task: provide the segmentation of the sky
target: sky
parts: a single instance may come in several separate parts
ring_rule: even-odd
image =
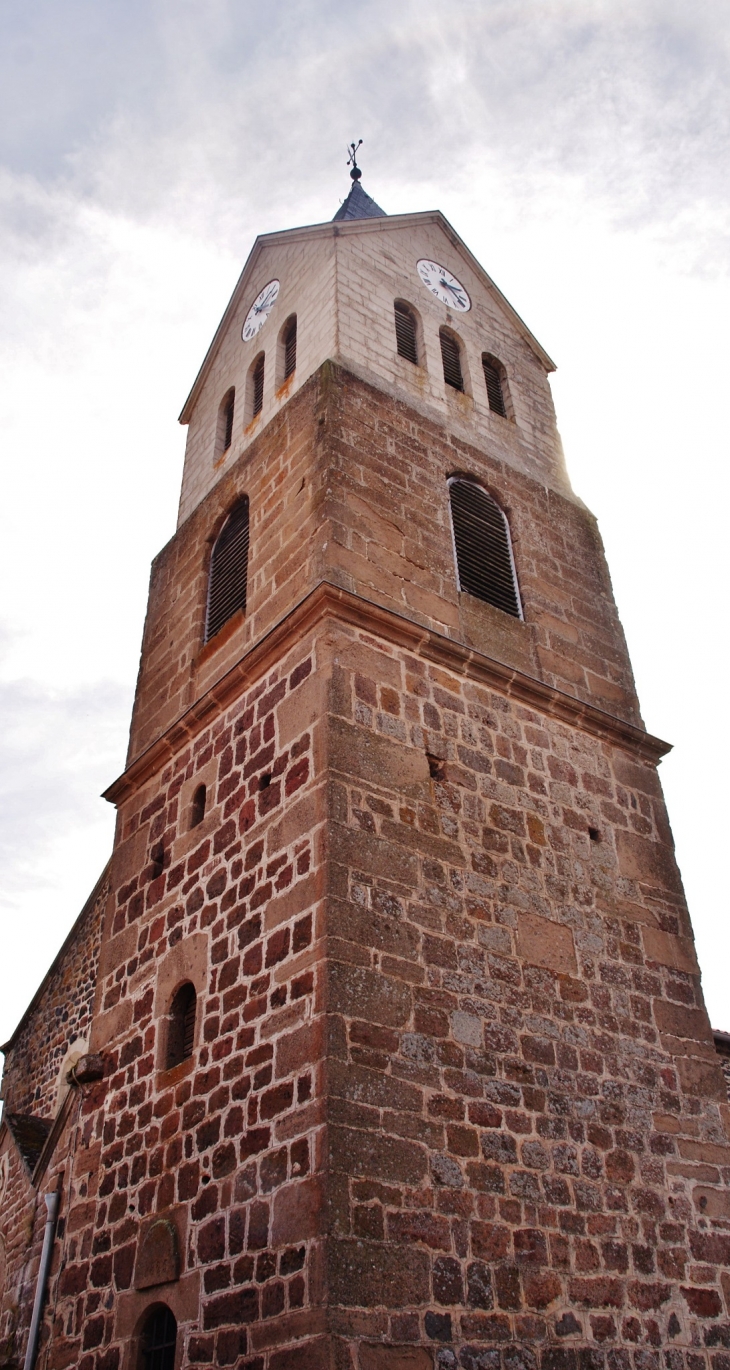
[[[114,812],[99,794],[123,770],[151,559],[174,532],[185,436],[176,418],[256,234],[330,219],[347,192],[346,143],[362,137],[363,186],[390,213],[441,208],[559,366],[552,383],[572,485],[599,518],[647,728],[674,744],[660,768],[695,930],[712,1026],[730,1030],[730,962],[723,762],[727,680],[728,318],[730,9],[721,0],[316,0],[0,0],[0,433],[4,495],[0,507],[0,1038],[8,1037],[95,883],[112,847]]]

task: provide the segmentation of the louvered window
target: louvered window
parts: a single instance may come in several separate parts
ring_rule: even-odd
[[[227,451],[231,445],[232,439],[235,397],[235,392],[232,388],[224,399],[224,432],[223,451]]]
[[[294,372],[296,368],[297,348],[297,320],[295,315],[288,322],[285,327],[284,338],[284,380],[288,379]]]
[[[494,357],[483,353],[482,362],[490,410],[506,418],[507,412],[505,403],[501,364]]]
[[[416,323],[414,315],[407,305],[397,301],[394,306],[395,326],[398,355],[408,360],[415,365],[418,365],[418,357]]]
[[[464,391],[464,386],[459,345],[454,337],[447,331],[443,329],[439,333],[443,366],[444,378],[446,384],[459,391]]]
[[[515,617],[522,618],[507,521],[499,506],[479,485],[462,479],[451,479],[450,484],[450,502],[457,566],[459,588]]]
[[[192,1056],[194,1048],[197,998],[194,986],[189,982],[182,985],[175,994],[171,1005],[168,1026],[166,1064],[166,1069],[171,1069]]]
[[[249,546],[249,513],[248,498],[244,497],[234,508],[214,544],[211,559],[205,637],[206,642],[211,639],[237,610],[246,608],[248,550]]]
[[[140,1349],[141,1353],[140,1362],[141,1370],[174,1370],[176,1349],[177,1325],[175,1318],[170,1309],[163,1305],[158,1305],[148,1316],[142,1333]]]
[[[263,405],[264,381],[265,356],[262,352],[254,364],[251,377],[252,411],[252,418],[261,412]]]

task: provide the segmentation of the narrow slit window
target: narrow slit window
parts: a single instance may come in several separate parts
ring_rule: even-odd
[[[139,1370],[174,1370],[176,1350],[177,1330],[177,1323],[170,1309],[163,1305],[159,1305],[151,1311],[144,1324],[141,1338]]]
[[[503,379],[503,369],[497,359],[487,354],[483,354],[482,362],[490,410],[502,416],[507,418]]]
[[[191,811],[191,818],[190,827],[193,828],[199,825],[205,817],[207,792],[205,784],[201,784],[196,789],[193,796]]]
[[[188,981],[178,989],[171,1003],[168,1025],[166,1065],[168,1071],[192,1056],[194,1048],[197,999],[195,987]]]
[[[232,440],[235,396],[234,390],[231,390],[226,397],[224,404],[224,427],[223,450],[226,451],[230,448]]]
[[[439,333],[445,383],[458,391],[464,392],[464,384],[459,345],[453,335],[443,328]]]
[[[264,383],[265,353],[261,353],[254,364],[252,371],[251,382],[252,404],[252,417],[256,417],[261,412],[263,405]]]
[[[219,406],[216,427],[214,456],[217,462],[230,448],[232,443],[235,403],[235,388],[231,387],[223,397]]]
[[[245,612],[247,591],[247,568],[249,545],[249,509],[248,498],[244,497],[233,509],[214,544],[211,560],[206,621],[205,642],[209,641],[235,612],[240,609]]]
[[[395,327],[398,355],[408,360],[415,365],[419,365],[416,322],[413,312],[402,302],[396,301],[394,307]]]
[[[509,530],[505,516],[491,496],[474,482],[456,478],[449,482],[450,505],[454,539],[459,589],[472,595],[517,618],[523,618],[513,560]]]
[[[284,380],[288,379],[294,372],[296,368],[297,352],[297,319],[294,315],[285,326],[284,339]]]

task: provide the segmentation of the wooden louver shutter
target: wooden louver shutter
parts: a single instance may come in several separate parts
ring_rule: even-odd
[[[504,417],[507,416],[501,379],[498,368],[492,359],[484,354],[482,361],[490,410]]]
[[[187,1059],[193,1054],[195,1038],[196,1004],[196,995],[193,986],[188,986],[189,992],[182,1019],[182,1029],[183,1059]]]
[[[398,354],[418,366],[418,356],[415,320],[410,310],[403,304],[396,302],[394,306],[395,326]]]
[[[223,450],[226,451],[231,447],[232,438],[235,397],[235,393],[232,389],[226,398],[225,403],[224,417],[225,421],[224,438]]]
[[[263,404],[264,376],[265,355],[261,354],[254,366],[252,381],[253,391],[253,414],[254,418],[261,411]]]
[[[215,542],[211,558],[205,640],[209,641],[238,609],[246,611],[247,567],[249,544],[249,513],[248,498],[244,497],[234,508]]]
[[[440,334],[440,340],[444,377],[445,382],[457,390],[464,391],[464,386],[459,349],[457,342],[449,333],[442,330]]]
[[[288,327],[285,339],[285,355],[284,378],[285,380],[294,373],[296,366],[297,342],[297,321],[294,317]]]
[[[453,480],[450,484],[450,500],[456,552],[459,588],[505,612],[519,618],[521,614],[520,605],[512,560],[508,529],[504,515],[492,498],[476,484],[462,480]]]

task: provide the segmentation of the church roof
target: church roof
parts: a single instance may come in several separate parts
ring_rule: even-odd
[[[354,180],[350,191],[347,197],[335,214],[332,221],[351,220],[358,220],[370,218],[387,217],[385,213],[365,191],[358,180]]]

